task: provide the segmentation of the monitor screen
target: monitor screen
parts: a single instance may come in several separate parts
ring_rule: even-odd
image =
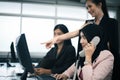
[[[16,45],[16,49],[19,61],[20,62],[24,69],[24,71],[32,73],[34,73],[34,69],[33,69],[31,57],[29,51],[26,39],[24,32],[23,34],[22,34],[17,38]]]

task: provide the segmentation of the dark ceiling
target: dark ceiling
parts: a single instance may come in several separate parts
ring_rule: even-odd
[[[42,3],[49,3],[56,4],[54,3],[60,4],[64,4],[75,5],[84,4],[85,2],[85,0],[0,0],[1,1],[17,1],[21,2],[21,1],[25,2],[29,2]],[[106,0],[108,6],[117,6],[115,7],[120,6],[120,0]]]

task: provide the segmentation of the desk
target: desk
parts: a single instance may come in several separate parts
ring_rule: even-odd
[[[23,70],[20,64],[18,63],[9,63],[14,67],[7,67],[7,64],[5,63],[0,63],[1,64],[0,67],[0,80],[21,80],[19,79],[20,77],[21,76],[16,76],[16,73],[23,73]]]
[[[23,67],[18,63],[9,63],[13,66],[15,67],[7,67],[7,64],[5,63],[0,63],[0,80],[20,80],[20,76],[18,76],[15,74],[22,73],[25,71],[21,68]],[[29,78],[26,80],[35,80],[37,79]]]

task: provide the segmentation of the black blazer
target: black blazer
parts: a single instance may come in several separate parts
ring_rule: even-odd
[[[120,61],[119,46],[119,42],[118,38],[119,40],[118,35],[118,24],[117,20],[110,18],[108,18],[104,16],[100,23],[100,27],[101,25],[104,29],[104,30],[107,34],[107,36],[105,37],[107,37],[110,44],[110,51],[113,53],[114,57],[114,62],[113,75],[112,80],[120,80],[120,75],[119,77],[120,71]]]
[[[119,44],[118,39],[118,24],[117,20],[116,20],[112,18],[108,18],[104,16],[101,21],[99,25],[102,27],[103,27],[104,31],[106,34],[106,36],[107,40],[110,44],[109,48],[110,46],[110,50],[113,54],[114,56],[118,55],[116,53],[120,54],[119,53],[119,46],[118,42]]]
[[[75,62],[75,58],[76,54],[75,49],[73,46],[69,45],[70,46],[63,46],[63,47],[60,53],[59,54],[58,56],[57,53],[57,48],[55,47],[52,48],[45,56],[40,63],[40,66],[38,67],[42,67],[47,69],[51,69],[51,70],[53,74],[58,73],[62,73],[63,72],[70,66]]]

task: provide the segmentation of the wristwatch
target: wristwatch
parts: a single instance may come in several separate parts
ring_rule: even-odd
[[[84,65],[90,64],[92,63],[88,61],[84,61]]]

